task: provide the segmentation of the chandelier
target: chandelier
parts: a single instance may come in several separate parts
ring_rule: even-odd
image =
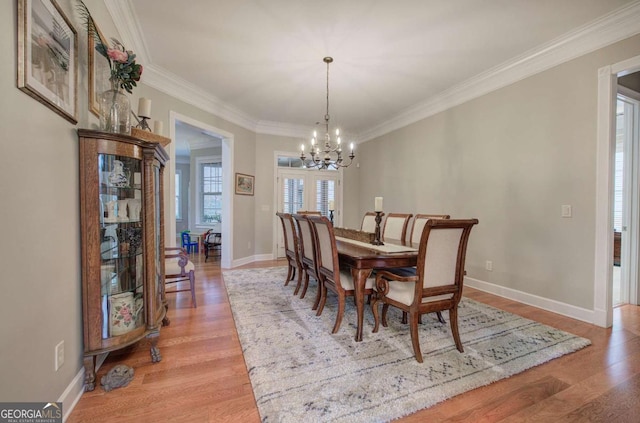
[[[335,134],[336,138],[335,143],[332,142],[329,130],[329,122],[330,118],[329,111],[329,64],[333,62],[333,57],[324,57],[323,60],[327,65],[327,83],[326,106],[326,113],[324,117],[325,125],[325,130],[324,143],[317,139],[317,131],[314,131],[310,149],[310,159],[307,163],[305,153],[305,145],[302,144],[300,157],[305,167],[310,168],[328,169],[331,168],[337,169],[343,167],[348,167],[352,162],[355,157],[353,142],[350,146],[349,162],[345,164],[343,162],[341,141],[339,128],[335,130]]]

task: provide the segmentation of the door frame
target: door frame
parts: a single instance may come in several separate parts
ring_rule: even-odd
[[[623,188],[623,207],[622,214],[620,272],[621,303],[637,304],[637,284],[633,282],[638,280],[638,267],[640,260],[639,250],[640,238],[640,229],[638,223],[640,219],[639,205],[640,195],[639,171],[640,163],[640,142],[638,135],[638,129],[640,101],[640,95],[619,85],[616,97],[616,109],[619,101],[630,104],[632,109],[631,115],[627,115],[625,121],[624,157]],[[616,138],[618,128],[616,122]]]
[[[233,212],[234,206],[232,193],[234,189],[234,134],[207,124],[177,112],[169,110],[170,138],[174,141],[168,144],[167,148],[170,159],[168,163],[169,172],[165,172],[170,180],[164,180],[169,192],[167,199],[175,199],[175,132],[176,122],[180,121],[199,128],[222,139],[222,175],[223,179],[222,206],[222,220],[221,229],[223,242],[221,255],[221,268],[231,268],[233,261]],[[176,229],[175,220],[175,201],[165,201],[165,233],[175,234]],[[168,246],[175,246],[175,236],[171,236],[167,242],[174,242]]]
[[[613,208],[615,156],[615,143],[616,105],[618,90],[617,78],[626,74],[635,72],[640,70],[640,55],[635,57],[598,69],[598,94],[596,152],[596,189],[595,224],[594,291],[593,314],[592,323],[602,327],[611,327],[613,323],[612,287],[613,249]]]

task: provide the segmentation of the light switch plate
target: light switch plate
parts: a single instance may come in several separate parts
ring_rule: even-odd
[[[568,218],[572,217],[572,206],[570,205],[562,205],[562,209],[561,216],[564,218]]]

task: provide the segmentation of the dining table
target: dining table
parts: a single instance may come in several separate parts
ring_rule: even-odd
[[[385,240],[383,245],[376,245],[336,236],[336,244],[340,266],[345,266],[349,268],[354,281],[354,296],[357,314],[357,327],[355,339],[356,343],[362,341],[363,333],[364,311],[365,295],[364,295],[366,280],[377,269],[385,269],[403,267],[414,267],[417,263],[418,249],[413,246],[392,240]]]

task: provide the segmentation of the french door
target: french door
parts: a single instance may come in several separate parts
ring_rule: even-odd
[[[277,211],[293,214],[301,210],[312,211],[320,211],[322,215],[330,217],[329,204],[333,201],[334,211],[334,222],[337,226],[341,219],[339,211],[341,202],[341,171],[324,171],[303,169],[277,168]],[[285,256],[284,249],[284,241],[280,219],[276,217],[274,230],[276,243],[275,250],[278,258]]]

